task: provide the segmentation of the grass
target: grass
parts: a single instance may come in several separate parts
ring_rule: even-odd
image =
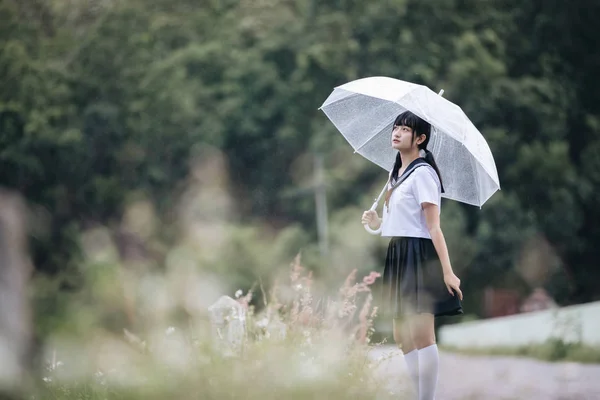
[[[445,351],[463,354],[474,355],[487,355],[510,356],[527,357],[552,362],[575,362],[600,364],[600,347],[586,345],[578,342],[570,343],[564,341],[560,339],[550,339],[546,343],[511,347],[505,346],[474,348],[461,348],[449,346],[439,346]]]

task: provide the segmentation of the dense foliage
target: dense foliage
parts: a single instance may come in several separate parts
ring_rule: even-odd
[[[485,286],[528,288],[544,284],[561,304],[600,299],[600,273],[595,258],[600,237],[600,103],[599,54],[594,50],[600,3],[575,1],[409,0],[362,1],[342,0],[240,0],[71,1],[4,0],[0,2],[0,184],[21,191],[33,209],[31,242],[37,272],[56,278],[62,291],[80,288],[79,255],[81,231],[97,225],[109,226],[117,238],[127,205],[142,199],[151,203],[165,227],[156,234],[164,242],[174,241],[173,212],[189,181],[191,166],[211,148],[225,153],[236,224],[268,226],[280,233],[284,227],[299,247],[308,248],[316,242],[313,199],[310,195],[311,154],[325,155],[332,246],[345,225],[356,222],[385,178],[384,172],[358,157],[317,109],[334,86],[359,77],[381,74],[427,85],[461,106],[485,135],[496,158],[502,189],[481,209],[445,202],[444,225],[455,264],[474,308]],[[250,261],[243,249],[229,260],[247,267],[237,284],[250,284],[256,278],[251,270],[261,259]],[[553,251],[542,251],[541,272],[531,273],[523,263],[533,257],[527,252],[538,245]],[[261,234],[242,231],[234,248],[250,244]],[[379,265],[384,243],[379,243],[371,267]],[[300,249],[290,245],[286,258]]]

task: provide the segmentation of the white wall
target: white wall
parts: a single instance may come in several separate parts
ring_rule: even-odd
[[[596,345],[600,346],[600,301],[586,304],[509,316],[442,326],[438,333],[438,342],[442,345],[467,348],[499,346],[517,346],[543,342],[550,338],[557,337],[569,342],[580,340],[585,344]]]

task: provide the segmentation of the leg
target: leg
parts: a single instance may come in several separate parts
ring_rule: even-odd
[[[416,345],[413,342],[409,321],[405,319],[400,319],[398,318],[393,320],[393,331],[394,339],[397,345],[405,354],[412,351],[416,349]]]
[[[419,383],[419,354],[413,342],[410,327],[406,320],[394,319],[393,324],[394,332],[394,340],[398,346],[403,352],[408,371],[414,386],[414,390],[418,399]]]
[[[420,314],[411,318],[409,323],[413,342],[418,350],[419,356],[419,400],[434,400],[438,377],[439,360],[434,328],[434,316],[431,314]]]
[[[424,314],[418,314],[410,317],[409,324],[411,337],[415,347],[420,350],[432,345],[436,344],[434,324],[434,316],[431,314],[422,313]]]

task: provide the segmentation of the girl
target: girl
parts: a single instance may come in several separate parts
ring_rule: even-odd
[[[427,148],[431,132],[431,125],[407,110],[398,116],[394,122],[391,145],[398,153],[391,173],[383,211],[383,220],[379,218],[376,211],[364,211],[361,223],[366,223],[373,229],[381,228],[382,237],[391,237],[388,248],[383,279],[385,305],[392,314],[394,339],[402,351],[419,400],[434,400],[438,374],[438,353],[434,330],[434,316],[462,314],[460,281],[452,269],[445,240],[440,225],[440,206],[443,187],[441,176],[432,154]],[[424,159],[420,154],[421,149],[424,153]]]

